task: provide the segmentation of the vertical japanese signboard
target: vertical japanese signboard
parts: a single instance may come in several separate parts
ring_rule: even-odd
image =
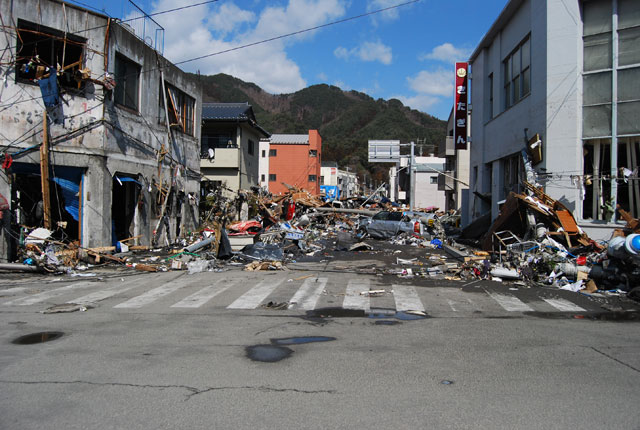
[[[456,74],[455,78],[454,115],[454,135],[455,149],[467,150],[467,132],[468,85],[468,63],[464,62],[457,62],[455,65]]]

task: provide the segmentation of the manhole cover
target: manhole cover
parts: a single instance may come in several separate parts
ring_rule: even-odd
[[[54,340],[60,338],[65,333],[54,331],[48,331],[46,332],[42,332],[34,333],[18,337],[11,342],[14,344],[24,345],[42,343]]]

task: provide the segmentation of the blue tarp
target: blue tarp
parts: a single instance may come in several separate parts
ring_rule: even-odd
[[[124,182],[133,182],[140,186],[142,186],[142,184],[136,180],[130,177],[122,176],[115,176],[115,178],[117,181]]]
[[[75,167],[57,166],[51,166],[52,175],[51,179],[60,186],[65,209],[77,222],[79,219],[79,191],[84,169]],[[40,166],[36,164],[18,163],[13,163],[11,167],[11,172],[19,174],[31,174],[40,176]]]
[[[53,180],[55,182],[59,185],[61,189],[64,202],[64,207],[67,212],[72,216],[74,220],[78,221],[79,219],[79,181],[76,183],[71,180],[60,177],[54,177]]]
[[[325,195],[325,201],[330,201],[334,200],[339,199],[340,195],[340,191],[337,186],[335,186],[321,185],[320,187],[321,191],[324,191]]]

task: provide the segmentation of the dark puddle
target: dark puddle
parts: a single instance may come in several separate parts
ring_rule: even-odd
[[[395,320],[378,320],[373,323],[376,325],[387,325],[387,326],[403,324],[399,321]]]
[[[368,318],[375,319],[385,319],[392,318],[397,320],[404,321],[420,320],[430,318],[427,314],[420,313],[402,312],[391,312],[389,313],[385,312],[380,313],[372,313],[368,315]]]
[[[337,308],[322,308],[307,312],[306,318],[358,318],[381,319],[388,320],[390,319],[404,321],[418,320],[432,318],[428,315],[423,313],[403,312],[396,312],[393,310],[378,309],[367,314],[364,310]],[[379,325],[391,325],[393,324],[383,323]]]
[[[21,345],[25,345],[41,343],[52,341],[59,338],[65,334],[62,332],[53,331],[49,332],[44,332],[34,333],[18,337],[10,343]]]
[[[271,339],[272,344],[277,345],[293,345],[310,343],[319,342],[324,342],[336,340],[337,339],[333,337],[315,336],[309,336],[305,337],[293,337],[287,338]]]
[[[248,358],[255,361],[271,363],[279,361],[289,357],[294,352],[290,348],[272,345],[256,345],[252,346],[246,347],[246,353]]]
[[[334,337],[316,336],[303,336],[299,337],[295,337],[271,339],[271,344],[258,345],[246,347],[246,356],[253,361],[272,363],[280,361],[287,358],[293,354],[293,350],[282,345],[297,345],[318,342],[326,342],[336,340]]]

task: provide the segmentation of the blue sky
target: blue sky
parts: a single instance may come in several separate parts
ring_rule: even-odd
[[[404,104],[442,119],[448,118],[453,99],[454,61],[465,61],[506,4],[507,0],[422,0],[380,13],[242,49],[191,61],[187,60],[307,29],[401,4],[409,0],[220,0],[153,17],[164,27],[164,56],[175,63],[186,61],[179,66],[184,70],[208,75],[226,73],[256,84],[272,94],[291,93],[311,85],[325,83],[366,93],[374,98],[399,98]],[[126,0],[81,0],[74,3],[103,12],[115,18],[126,19],[132,17],[133,6]],[[199,3],[203,1],[170,0],[140,1],[135,3],[149,14]]]

